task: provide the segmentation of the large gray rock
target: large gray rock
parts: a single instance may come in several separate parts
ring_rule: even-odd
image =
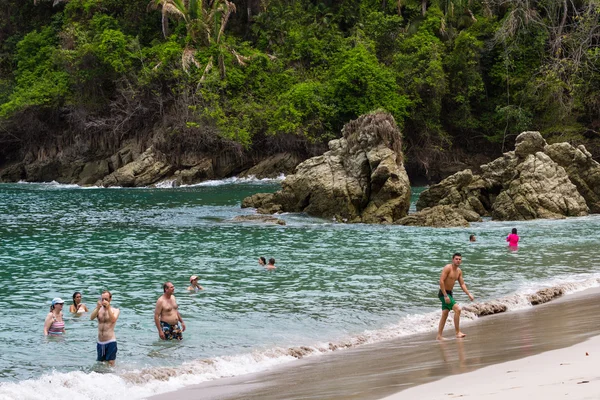
[[[386,113],[376,113],[362,116],[346,125],[342,131],[343,137],[329,142],[329,151],[320,156],[309,159],[298,165],[294,174],[287,177],[282,183],[282,189],[274,194],[248,197],[241,206],[258,208],[258,212],[267,212],[275,210],[287,212],[305,212],[311,215],[334,219],[345,222],[391,223],[405,216],[408,211],[410,199],[410,185],[403,163],[403,157],[401,151],[401,135],[392,116]]]
[[[600,213],[600,164],[593,159],[591,155],[582,144],[576,148],[567,143],[558,143],[546,146],[544,151],[552,160],[565,169],[571,181],[585,200],[589,208],[591,213]]]
[[[590,209],[600,209],[600,166],[583,147],[575,148],[567,143],[548,145],[539,132],[524,132],[517,137],[515,151],[505,153],[502,157],[481,166],[481,175],[475,175],[469,170],[462,171],[446,179],[423,192],[417,204],[417,210],[438,205],[449,205],[464,210],[473,211],[483,216],[489,215],[498,220],[523,220],[539,218],[560,218],[586,215]]]
[[[151,146],[135,160],[125,165],[96,183],[96,185],[101,186],[141,187],[153,184],[167,177],[172,171],[172,166],[161,160],[161,155],[155,151]]]
[[[457,208],[474,212],[480,215],[486,215],[490,206],[486,196],[482,194],[488,189],[488,183],[479,176],[473,174],[470,169],[466,169],[451,176],[439,183],[431,186],[429,189],[421,193],[417,202],[417,209],[420,210],[437,206],[438,205],[450,205]]]
[[[507,188],[498,195],[492,206],[492,217],[497,220],[527,220],[539,218],[563,218],[567,216],[578,216],[587,215],[588,209],[584,199],[570,180],[563,168],[554,162],[545,153],[538,152],[534,154],[530,154],[516,167],[516,177],[509,184]]]

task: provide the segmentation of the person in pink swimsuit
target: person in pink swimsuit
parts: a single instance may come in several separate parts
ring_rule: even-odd
[[[64,303],[62,299],[57,297],[52,300],[51,304],[50,311],[45,320],[44,327],[44,335],[62,335],[65,331],[65,327],[62,310]]]
[[[507,236],[506,240],[509,244],[510,247],[518,247],[519,237],[517,234],[517,230],[518,229],[514,228],[512,229],[512,233]]]

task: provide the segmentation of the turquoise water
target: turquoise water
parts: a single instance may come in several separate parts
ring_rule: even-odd
[[[439,319],[437,291],[440,270],[456,251],[462,252],[464,279],[478,302],[501,298],[512,308],[524,307],[524,295],[540,288],[568,283],[572,291],[596,284],[600,266],[597,248],[600,238],[600,216],[553,221],[546,220],[514,223],[486,222],[473,224],[471,228],[438,229],[395,226],[345,225],[297,214],[282,215],[285,226],[230,222],[234,216],[253,213],[240,207],[241,199],[253,193],[278,190],[278,182],[223,181],[179,189],[89,189],[53,184],[0,184],[0,303],[6,317],[0,328],[0,398],[47,398],[49,391],[40,392],[48,375],[59,385],[55,394],[80,398],[138,398],[191,383],[255,371],[290,360],[289,347],[307,346],[322,354],[332,344],[371,342],[407,334],[434,330]],[[77,317],[65,312],[67,334],[61,338],[44,338],[42,328],[52,297],[60,296],[70,304],[73,291],[82,291],[84,302],[92,309],[103,288],[113,292],[113,306],[122,309],[116,329],[119,348],[116,368],[110,371],[95,362],[96,323],[86,315]],[[160,342],[153,321],[153,308],[165,281],[171,281],[187,328],[182,342]],[[507,250],[505,237],[512,227],[518,227],[522,242],[517,252]],[[269,273],[257,265],[258,256],[276,257],[278,269]],[[186,292],[190,275],[199,275],[204,291],[196,294]],[[92,377],[104,383],[96,387],[88,382]],[[469,301],[461,291],[456,298],[463,303]],[[476,234],[477,243],[468,243],[470,233]]]

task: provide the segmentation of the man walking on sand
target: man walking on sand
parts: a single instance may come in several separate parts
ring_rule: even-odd
[[[450,311],[454,310],[454,324],[457,338],[461,338],[467,336],[459,330],[461,307],[454,301],[452,292],[455,282],[458,280],[460,287],[468,296],[472,302],[474,298],[468,290],[462,276],[462,271],[459,267],[462,262],[462,257],[460,253],[455,253],[452,258],[452,263],[445,266],[442,271],[440,279],[440,288],[438,295],[442,303],[442,315],[439,324],[437,340],[444,340],[442,333]]]
[[[173,284],[170,282],[166,282],[163,286],[164,293],[157,301],[155,309],[154,318],[155,323],[160,339],[165,340],[171,340],[173,339],[182,340],[182,332],[185,331],[186,327],[178,310],[178,306],[174,294],[175,289]]]
[[[114,330],[116,322],[120,314],[120,310],[111,306],[110,303],[112,300],[112,294],[107,290],[102,292],[100,300],[97,303],[96,307],[92,312],[90,316],[90,320],[98,319],[97,361],[107,361],[110,366],[114,366],[117,353],[117,344]]]

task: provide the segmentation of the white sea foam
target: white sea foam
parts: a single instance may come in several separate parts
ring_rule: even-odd
[[[218,180],[210,180],[202,182],[195,184],[187,185],[183,185],[180,187],[222,186],[225,185],[229,185],[242,183],[247,184],[258,184],[272,182],[279,182],[285,180],[285,176],[286,175],[282,174],[275,178],[265,178],[259,179],[252,175],[245,177],[234,177]]]

